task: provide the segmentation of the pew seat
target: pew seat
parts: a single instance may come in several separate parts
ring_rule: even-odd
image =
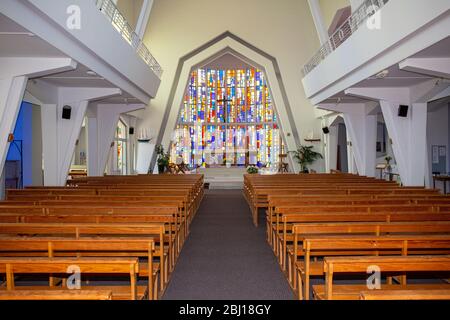
[[[450,300],[450,289],[427,290],[393,290],[389,291],[385,290],[380,290],[362,291],[360,295],[360,300]]]
[[[22,290],[18,288],[20,290],[14,290],[8,291],[4,290],[0,290],[0,300],[67,300],[112,300],[112,291],[108,290],[65,290],[61,289],[49,290]]]
[[[394,296],[396,291],[402,292],[403,291],[417,291],[417,290],[430,292],[438,290],[450,290],[450,284],[408,284],[407,285],[395,284],[389,285],[385,284],[381,284],[380,292],[391,292]],[[362,292],[367,292],[368,289],[366,284],[359,285],[333,285],[333,300],[359,300]],[[325,291],[325,285],[312,285],[314,299],[319,300],[325,300],[326,296]],[[379,290],[371,290],[371,292],[375,292]]]

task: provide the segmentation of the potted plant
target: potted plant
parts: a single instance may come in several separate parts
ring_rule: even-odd
[[[166,170],[166,169],[169,165],[169,162],[170,156],[168,152],[166,154],[164,151],[164,147],[161,145],[157,145],[156,147],[156,151],[158,156],[157,160],[158,166],[158,172],[159,174],[163,174]]]
[[[294,157],[300,165],[301,169],[301,172],[305,173],[309,173],[307,166],[313,163],[318,159],[322,159],[323,157],[320,153],[313,151],[313,146],[306,146],[300,145],[300,147],[295,151],[291,151],[294,155]]]
[[[259,170],[258,169],[256,166],[252,165],[251,165],[247,167],[246,170],[248,174],[257,174]]]

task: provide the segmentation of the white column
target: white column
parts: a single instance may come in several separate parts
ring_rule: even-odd
[[[350,135],[347,128],[346,132],[347,138],[347,159],[348,173],[358,174],[355,159],[353,149],[353,144],[351,140],[349,140]]]
[[[390,137],[393,143],[392,148],[395,158],[402,183],[407,186],[424,186],[428,175],[426,159],[428,153],[426,136],[427,132],[427,102],[431,100],[437,94],[448,87],[448,83],[436,83],[436,80],[431,80],[412,87],[390,88],[350,88],[345,91],[346,94],[361,97],[368,99],[375,99],[379,100],[386,125]],[[409,106],[407,117],[398,117],[398,108],[400,104]]]
[[[105,170],[107,164],[112,142],[114,141],[114,135],[119,119],[120,114],[134,111],[145,108],[145,105],[141,104],[97,104],[89,107],[88,120],[88,176],[102,176]]]
[[[65,185],[68,173],[75,148],[75,143],[79,136],[83,121],[89,101],[98,99],[107,98],[112,96],[121,94],[121,90],[114,88],[58,88],[58,104],[43,105],[41,109],[42,115],[43,141],[43,147],[44,185],[48,186],[51,185],[60,186]],[[70,119],[62,119],[62,110],[65,105],[71,106],[71,115]]]
[[[393,142],[392,146],[396,161],[398,165],[399,172],[403,183],[408,186],[424,186],[425,180],[426,170],[427,144],[426,140],[427,116],[427,103],[415,103],[410,106],[407,118],[398,117],[397,112],[399,104],[387,101],[381,100],[380,103],[387,128],[390,136]]]
[[[136,132],[137,118],[133,117],[134,116],[129,116],[129,126],[134,128],[134,134],[129,134],[128,137],[128,145],[129,143],[128,152],[128,161],[127,166],[128,164],[128,171],[130,175],[135,174],[136,168],[135,164],[136,144],[137,141],[136,136]]]
[[[324,158],[325,160],[325,170],[328,174],[332,170],[336,170],[337,161],[338,131],[338,126],[333,124],[338,116],[333,116],[328,118],[324,121],[324,125],[328,127],[330,133],[324,134],[325,150]]]
[[[364,1],[365,0],[350,0],[351,7],[352,13],[356,11],[361,5]]]
[[[347,139],[350,143],[347,148],[348,156],[349,172],[355,173],[357,172],[361,175],[375,177],[376,171],[376,145],[377,123],[377,115],[370,115],[373,110],[378,104],[371,102],[367,103],[355,103],[327,104],[321,104],[319,108],[342,113],[345,123],[347,131]]]
[[[375,167],[376,165],[376,144],[377,122],[377,116],[375,115],[344,113],[344,119],[349,137],[352,142],[352,149],[358,173],[366,176],[375,177],[376,171]]]
[[[26,76],[20,76],[0,80],[0,93],[2,98],[0,101],[0,120],[1,118],[0,127],[0,158],[1,168],[3,169],[9,147],[8,135],[14,131],[16,121],[26,86],[27,80],[28,80]]]
[[[147,28],[148,22],[152,8],[154,0],[143,0],[142,6],[139,17],[137,23],[135,32],[140,37],[138,38],[143,39]]]
[[[308,0],[308,2],[312,16],[316,29],[321,45],[322,45],[327,42],[329,37],[328,34],[327,29],[324,22],[321,9],[320,7],[319,0]]]
[[[66,71],[72,70],[76,68],[76,64],[72,59],[64,58],[42,58],[29,57],[25,58],[0,58],[0,151],[0,171],[3,172],[7,154],[9,148],[8,135],[14,131],[18,114],[28,80],[31,77],[36,77]],[[4,183],[0,187],[0,193],[3,193]]]

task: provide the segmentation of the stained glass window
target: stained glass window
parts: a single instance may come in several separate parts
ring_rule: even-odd
[[[246,166],[252,164],[260,166],[275,165],[279,160],[279,154],[283,152],[283,142],[269,88],[264,72],[256,69],[234,70],[197,69],[191,72],[189,80],[176,129],[172,139],[171,154],[171,161],[175,162],[178,157],[182,157],[184,162],[190,166],[225,165]]]

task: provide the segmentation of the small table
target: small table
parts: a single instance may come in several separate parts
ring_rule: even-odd
[[[433,186],[434,190],[436,188],[435,183],[437,181],[442,181],[443,183],[444,190],[444,194],[447,194],[447,182],[450,181],[450,176],[446,175],[437,175],[433,176]]]
[[[397,173],[387,172],[383,173],[389,177],[389,181],[394,181],[394,177],[396,176],[397,177],[400,175]]]

